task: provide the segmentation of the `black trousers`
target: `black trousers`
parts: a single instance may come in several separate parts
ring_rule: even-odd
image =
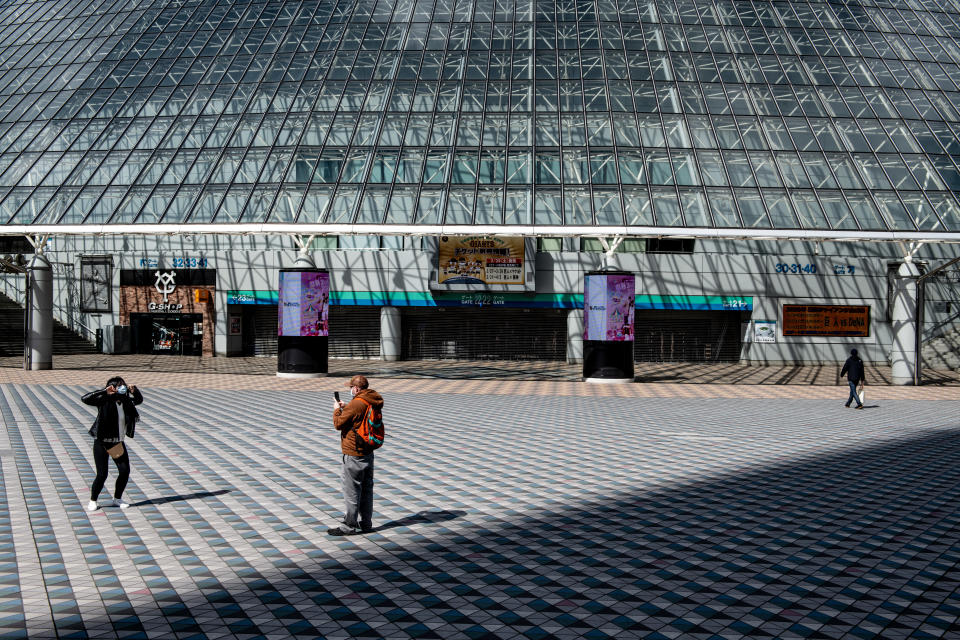
[[[110,456],[107,452],[107,447],[100,440],[94,440],[93,452],[97,475],[91,488],[91,501],[96,501],[104,485],[108,475],[108,467]],[[130,471],[129,453],[124,443],[124,454],[115,460],[118,472],[114,495],[116,499],[121,498],[129,479]]]

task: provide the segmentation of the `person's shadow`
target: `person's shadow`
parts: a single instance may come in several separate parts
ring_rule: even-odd
[[[418,524],[446,522],[466,515],[466,511],[454,510],[438,510],[436,511],[424,511],[396,520],[388,522],[378,527],[373,527],[372,532],[377,532],[398,527],[404,527]]]
[[[167,496],[145,500],[129,505],[132,507],[136,507],[152,505],[157,505],[184,500],[199,499],[216,496],[228,493],[232,490],[226,489],[210,492],[198,492],[190,494]]]

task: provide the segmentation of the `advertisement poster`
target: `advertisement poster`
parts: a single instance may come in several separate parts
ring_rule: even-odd
[[[753,341],[760,343],[776,343],[776,321],[764,321],[758,320],[754,322],[754,330]]]
[[[329,299],[329,276],[328,272],[304,271],[281,271],[279,285],[279,313],[278,336],[327,336],[329,332],[328,323]]]
[[[441,236],[439,241],[438,262],[438,282],[444,284],[508,284],[520,285],[524,284],[524,241],[523,237]]]
[[[584,339],[594,341],[634,341],[635,276],[628,274],[596,274],[585,276],[584,287]]]
[[[866,305],[783,305],[783,336],[823,336],[846,337],[869,337],[870,307]]]

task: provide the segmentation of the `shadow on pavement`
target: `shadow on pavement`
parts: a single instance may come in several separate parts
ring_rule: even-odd
[[[152,505],[158,505],[186,500],[201,499],[230,493],[229,488],[216,491],[208,492],[199,492],[188,494],[161,497],[144,500],[135,503],[131,503],[130,507],[136,507]]]
[[[168,619],[177,619],[177,633],[201,632],[196,616],[220,615],[225,630],[237,634],[272,633],[262,622],[299,638],[319,638],[332,633],[353,637],[484,638],[545,638],[571,634],[603,640],[628,631],[641,638],[697,640],[711,638],[894,638],[943,636],[960,612],[960,429],[955,428],[843,451],[833,451],[754,468],[744,461],[744,470],[665,486],[624,486],[613,494],[555,507],[528,505],[523,495],[504,495],[504,510],[495,516],[476,510],[419,514],[383,525],[379,532],[308,550],[296,559],[274,557],[272,570],[238,566],[230,580],[210,574],[189,591],[182,584],[152,588],[157,604]],[[577,470],[562,470],[574,484]],[[414,525],[408,535],[397,528]]]
[[[502,360],[428,360],[389,362],[377,359],[346,359],[330,358],[328,365],[328,375],[332,377],[349,377],[358,373],[370,377],[459,379],[470,380],[518,380],[581,381],[582,365],[558,361]],[[839,376],[840,365],[757,364],[721,362],[656,363],[635,362],[635,374],[638,381],[649,382],[663,381],[692,384],[722,384],[832,386],[840,384]],[[209,357],[127,354],[76,354],[55,357],[53,365],[55,369],[120,372],[149,371],[155,373],[197,373],[275,376],[277,371],[276,357]],[[960,384],[960,372],[923,369],[922,385],[953,386]],[[892,385],[891,367],[868,364],[868,374],[873,385]],[[0,361],[0,368],[23,368],[23,357],[2,357]]]
[[[675,375],[651,375],[649,376],[638,376],[634,378],[634,382],[641,383],[672,382],[682,381],[682,377]]]
[[[438,511],[425,511],[396,520],[385,523],[379,527],[375,527],[373,531],[374,533],[398,527],[408,527],[419,524],[444,522],[465,516],[467,512],[460,510],[440,510]]]

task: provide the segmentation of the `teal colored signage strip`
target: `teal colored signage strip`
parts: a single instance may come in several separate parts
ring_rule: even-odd
[[[635,308],[645,310],[724,310],[749,311],[753,309],[753,298],[749,296],[717,296],[683,295],[662,296],[656,295],[636,295]]]
[[[277,291],[258,291],[247,290],[243,291],[227,291],[227,305],[279,305],[279,297]]]
[[[583,308],[583,294],[546,294],[441,291],[435,292],[370,292],[335,291],[330,294],[330,303],[338,306],[451,307],[481,307],[486,306],[512,308]],[[750,311],[754,308],[752,296],[636,295],[635,308],[641,310],[719,310]],[[278,293],[274,291],[247,291],[227,291],[227,305],[278,305]]]

